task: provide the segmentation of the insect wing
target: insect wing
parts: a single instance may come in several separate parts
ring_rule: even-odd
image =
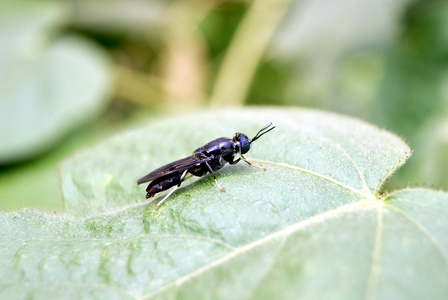
[[[138,178],[137,184],[140,184],[151,181],[158,178],[174,173],[185,170],[196,165],[212,159],[208,157],[201,158],[197,158],[193,156],[190,156],[173,162],[163,166],[155,170],[139,179]]]

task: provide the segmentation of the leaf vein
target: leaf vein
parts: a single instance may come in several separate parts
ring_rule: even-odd
[[[351,161],[355,169],[356,169],[362,184],[364,191],[370,193],[370,190],[366,183],[365,178],[363,173],[357,164],[351,156],[346,152],[344,148],[343,148],[338,144],[336,144],[338,149]]]
[[[277,257],[279,253],[285,244],[286,241],[288,237],[286,235],[280,242],[274,253],[270,262],[266,269],[260,277],[258,278],[257,283],[260,283],[265,279],[272,269],[275,263]],[[249,299],[251,294],[252,294],[256,291],[256,287],[260,285],[255,284],[249,289],[244,298],[245,299]]]
[[[427,236],[427,237],[438,251],[447,267],[448,267],[448,254],[444,252],[443,246],[442,246],[426,227],[410,215],[401,209],[393,206],[387,205],[384,206],[388,208],[397,212],[401,214],[417,227],[423,234]]]
[[[368,195],[363,192],[353,188],[331,177],[303,168],[295,166],[290,165],[285,163],[279,163],[267,160],[257,159],[252,159],[252,161],[260,162],[261,163],[265,164],[269,164],[280,167],[283,167],[295,170],[312,175],[317,177],[331,182],[341,187],[351,191],[361,196],[366,199],[374,201],[376,199],[372,193]]]
[[[368,300],[375,299],[375,288],[377,287],[380,268],[379,262],[381,257],[382,242],[383,232],[383,222],[384,222],[382,210],[382,205],[379,201],[376,206],[377,221],[376,232],[373,251],[372,258],[371,268],[367,284],[365,299]]]

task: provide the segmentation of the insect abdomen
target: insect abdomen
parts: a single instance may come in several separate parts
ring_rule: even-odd
[[[146,190],[147,191],[146,198],[147,199],[152,197],[156,194],[163,191],[167,190],[176,185],[180,185],[181,183],[182,172],[180,172],[175,174],[171,174],[167,176],[158,178],[151,182],[148,186]]]

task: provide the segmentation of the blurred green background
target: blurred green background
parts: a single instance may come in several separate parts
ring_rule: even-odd
[[[168,114],[188,113],[212,107],[259,105],[310,107],[346,114],[368,121],[402,136],[414,150],[414,154],[405,166],[387,183],[386,189],[420,186],[447,190],[448,183],[448,1],[370,0],[290,0],[218,1],[172,0],[4,1],[0,0],[0,209],[6,210],[24,207],[34,207],[57,213],[63,212],[63,203],[59,192],[57,167],[61,160],[113,133]],[[141,143],[153,143],[149,137]]]

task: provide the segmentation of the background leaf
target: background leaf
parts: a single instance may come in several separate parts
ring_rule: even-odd
[[[390,298],[397,299],[420,298],[443,299],[448,290],[447,194],[423,189],[408,189],[382,197],[377,194],[385,178],[409,156],[409,148],[398,137],[355,119],[311,110],[252,109],[211,112],[160,120],[114,137],[66,161],[61,167],[62,185],[68,213],[77,216],[50,216],[31,210],[0,214],[1,236],[0,261],[4,267],[0,280],[1,298],[51,297],[152,298],[274,298]],[[268,168],[267,172],[241,164],[219,171],[218,180],[228,190],[220,193],[211,177],[194,181],[177,192],[157,210],[143,201],[143,187],[135,185],[135,180],[155,167],[185,153],[184,148],[192,149],[230,130],[254,134],[268,119],[278,127],[255,143],[250,153],[253,161],[261,162]]]
[[[53,34],[62,26],[62,20],[65,14],[64,7],[43,2],[45,3],[30,5],[18,4],[2,4],[0,28],[0,40],[3,40],[0,53],[0,118],[4,124],[0,129],[0,164],[8,164],[30,158],[47,150],[69,132],[81,124],[99,114],[106,102],[110,81],[106,56],[98,47],[78,36],[70,35],[52,41]]]

